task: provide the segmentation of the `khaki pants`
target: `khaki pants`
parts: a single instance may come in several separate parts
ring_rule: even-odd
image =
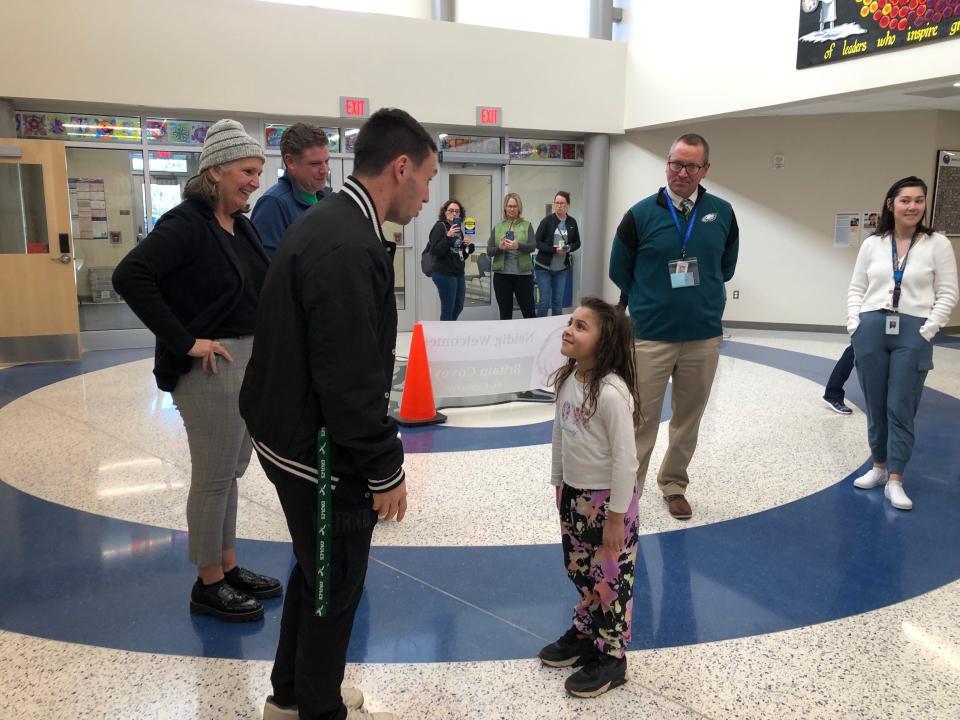
[[[700,423],[709,397],[718,362],[721,337],[689,342],[669,342],[637,340],[635,346],[637,381],[643,419],[636,432],[636,446],[639,464],[637,475],[637,490],[642,493],[651,456],[657,438],[663,401],[668,381],[672,378],[671,418],[669,426],[669,443],[658,474],[658,484],[664,496],[684,493],[689,481],[687,469],[696,448]]]

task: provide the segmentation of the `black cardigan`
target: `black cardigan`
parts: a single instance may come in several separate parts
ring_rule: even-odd
[[[180,376],[190,371],[192,360],[187,354],[198,338],[204,338],[230,315],[240,299],[245,281],[240,259],[221,229],[212,209],[197,200],[186,200],[162,216],[151,233],[119,263],[113,274],[113,286],[156,337],[154,374],[160,390],[173,391]],[[266,265],[270,262],[262,248],[257,231],[246,217],[239,215],[234,217],[236,237],[252,244]]]
[[[537,258],[538,264],[542,267],[549,268],[552,257],[555,253],[553,242],[554,233],[559,223],[559,219],[555,213],[551,213],[540,222],[536,232]],[[565,258],[565,269],[569,269],[571,265],[570,255],[581,247],[581,242],[578,227],[574,218],[568,214],[566,221],[566,225],[568,236],[569,250]],[[541,262],[541,253],[543,257]]]
[[[453,248],[454,240],[446,234],[452,225],[445,220],[438,220],[430,232],[429,241],[432,255],[435,259],[434,273],[449,275],[464,275],[464,264],[466,259],[475,249],[475,244],[468,244],[465,237],[460,249]]]

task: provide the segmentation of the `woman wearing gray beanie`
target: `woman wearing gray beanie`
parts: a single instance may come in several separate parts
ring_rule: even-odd
[[[238,396],[251,350],[258,298],[269,262],[253,224],[242,214],[249,209],[249,196],[257,190],[264,163],[263,149],[236,121],[224,119],[209,128],[200,158],[199,174],[187,181],[182,203],[162,216],[151,233],[120,262],[113,276],[114,287],[157,338],[154,373],[159,389],[171,392],[186,429],[191,459],[191,481],[187,505],[190,561],[198,566],[198,576],[191,593],[191,611],[230,621],[258,620],[264,615],[258,598],[278,597],[282,592],[280,581],[250,571],[237,565],[235,535],[239,477],[243,476],[251,456],[251,442],[238,408]]]

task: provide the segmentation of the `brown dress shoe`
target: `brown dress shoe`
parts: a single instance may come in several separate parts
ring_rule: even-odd
[[[668,505],[668,510],[672,517],[679,520],[686,520],[692,518],[692,509],[690,505],[683,495],[677,494],[664,497]]]

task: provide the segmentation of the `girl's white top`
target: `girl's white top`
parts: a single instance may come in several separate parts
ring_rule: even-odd
[[[633,400],[625,382],[614,373],[603,378],[596,410],[589,418],[584,416],[583,408],[586,386],[571,375],[558,390],[553,437],[553,449],[551,483],[557,486],[563,483],[579,489],[611,489],[609,510],[624,513],[628,508],[636,482],[638,465],[632,416]]]
[[[930,235],[921,234],[909,253],[902,279],[898,312],[927,319],[919,333],[929,342],[949,320],[951,312],[958,300],[958,274],[956,260],[950,240],[942,234],[936,232]],[[851,335],[859,325],[859,313],[892,308],[894,285],[891,234],[882,237],[873,234],[864,241],[859,251],[848,291],[847,305],[848,309],[847,330]]]

